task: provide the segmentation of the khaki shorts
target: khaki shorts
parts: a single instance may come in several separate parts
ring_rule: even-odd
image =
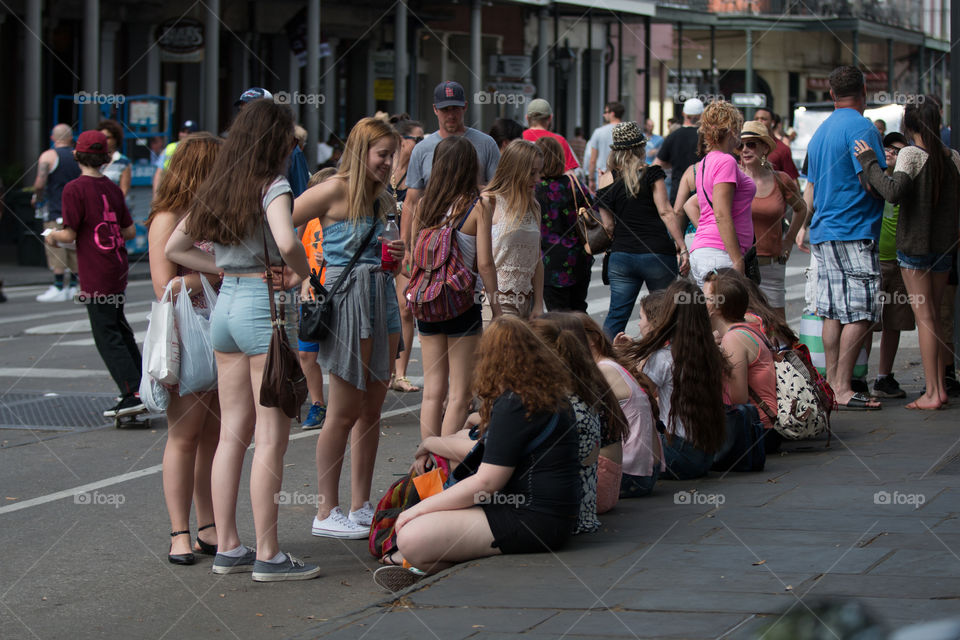
[[[48,267],[53,270],[62,269],[68,270],[75,275],[78,273],[76,250],[63,248],[58,246],[51,246],[44,241],[47,263]],[[55,222],[45,222],[44,229],[48,229],[61,230],[63,226]]]
[[[900,331],[911,331],[915,329],[915,320],[898,262],[893,260],[879,262],[880,267],[881,281],[880,287],[882,308],[881,313],[881,321],[874,326],[874,331],[880,331],[884,329]]]

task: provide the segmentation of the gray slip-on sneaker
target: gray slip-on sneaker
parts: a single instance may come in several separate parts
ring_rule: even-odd
[[[289,554],[285,554],[286,558],[283,562],[276,563],[257,560],[254,565],[252,577],[254,581],[263,582],[294,580],[305,580],[317,577],[320,572],[320,566],[312,564],[307,564]]]
[[[221,553],[217,553],[214,560],[212,568],[212,573],[220,575],[250,572],[254,570],[254,566],[256,559],[256,550],[247,547],[247,551],[243,556],[237,557],[228,556]]]

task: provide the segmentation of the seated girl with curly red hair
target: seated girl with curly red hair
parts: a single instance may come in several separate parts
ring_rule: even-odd
[[[473,389],[480,400],[481,432],[485,441],[483,459],[475,474],[401,512],[396,522],[397,544],[404,559],[419,571],[415,572],[396,566],[381,567],[374,576],[378,584],[394,591],[414,583],[422,573],[435,573],[462,561],[505,553],[526,553],[558,550],[568,541],[579,512],[579,483],[578,432],[567,401],[572,385],[562,361],[521,319],[503,316],[493,322],[483,335]]]

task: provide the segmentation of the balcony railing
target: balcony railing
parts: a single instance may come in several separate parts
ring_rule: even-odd
[[[785,14],[793,16],[814,16],[824,18],[858,18],[878,23],[918,30],[922,29],[923,0],[667,0],[658,3],[662,5],[678,8],[686,8],[720,14],[762,15],[781,16]]]

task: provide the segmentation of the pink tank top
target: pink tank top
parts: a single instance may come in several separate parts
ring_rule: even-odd
[[[747,323],[739,323],[730,326],[729,331],[738,330],[750,337],[758,347],[757,356],[748,365],[748,385],[773,413],[777,411],[776,368],[772,353],[763,340],[759,338],[757,328]],[[766,428],[772,428],[773,424],[766,412],[757,406],[760,417]],[[754,400],[750,397],[750,404],[755,404]]]
[[[660,439],[655,426],[649,397],[633,376],[625,369],[612,359],[599,360],[598,365],[605,365],[615,369],[630,389],[630,396],[619,403],[627,419],[629,430],[622,443],[622,472],[629,475],[640,476],[650,476],[653,472],[654,464],[659,462],[661,471],[666,469],[662,460]]]

